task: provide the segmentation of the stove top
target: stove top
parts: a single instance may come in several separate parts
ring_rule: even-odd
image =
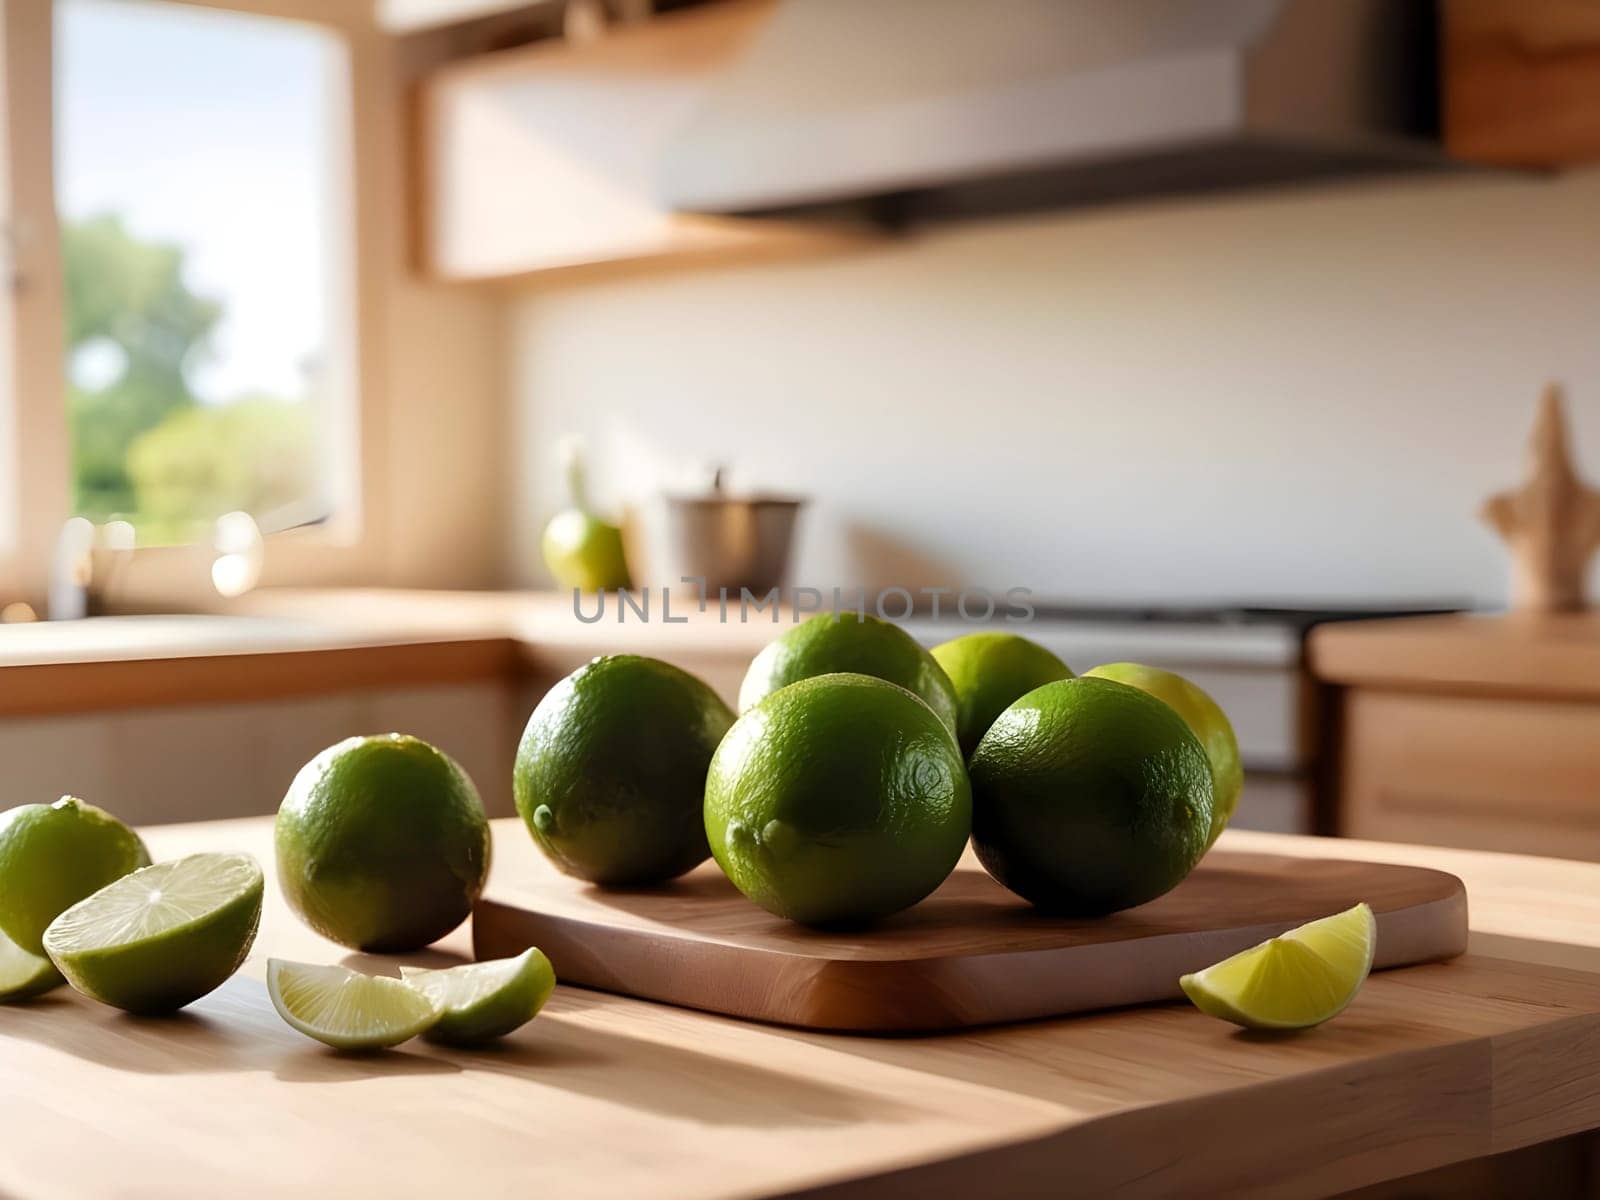
[[[1202,602],[1125,603],[1109,602],[1081,603],[1032,598],[1036,621],[1089,622],[1207,625],[1231,627],[1286,627],[1303,633],[1316,625],[1333,622],[1407,616],[1437,615],[1465,611],[1472,606],[1463,599],[1432,599],[1415,602],[1342,602],[1335,604],[1301,604]]]

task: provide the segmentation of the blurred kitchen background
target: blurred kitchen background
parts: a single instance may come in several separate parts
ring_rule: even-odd
[[[7,0],[0,8],[0,251],[11,281],[0,302],[0,808],[71,791],[146,823],[272,811],[298,763],[340,735],[399,727],[438,742],[467,764],[495,812],[508,811],[510,748],[541,689],[590,654],[627,649],[680,661],[732,696],[749,656],[775,633],[770,612],[665,622],[658,590],[688,572],[731,586],[864,590],[930,644],[973,626],[951,610],[964,589],[1028,589],[1032,635],[1079,668],[1131,658],[1189,674],[1233,715],[1248,771],[1240,825],[1600,858],[1600,622],[1583,603],[1596,590],[1600,460],[1600,9],[1590,0],[706,0]],[[632,584],[657,606],[579,619],[551,518],[576,508],[573,521],[619,525]]]

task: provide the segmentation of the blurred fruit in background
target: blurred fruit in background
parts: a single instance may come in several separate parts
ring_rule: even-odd
[[[635,886],[664,882],[691,869],[710,855],[701,811],[708,766],[734,714],[703,681],[663,661],[631,655],[597,657],[546,692],[530,717],[517,751],[513,780],[516,807],[541,850],[564,873],[602,885]]]
[[[1173,708],[1140,689],[1106,679],[1081,677],[1051,682],[1025,695],[1000,714],[968,762],[973,795],[973,845],[981,862],[996,880],[1042,909],[1077,916],[1100,916],[1139,905],[1166,893],[1184,879],[1205,851],[1212,821],[1211,773],[1204,749]]]
[[[590,509],[587,495],[586,466],[582,442],[574,436],[561,440],[560,455],[568,492],[569,507],[557,513],[546,526],[541,545],[544,562],[560,586],[587,592],[628,589],[631,583],[625,555],[621,528],[600,519]]]
[[[858,923],[890,915],[917,903],[944,882],[963,852],[971,826],[971,794],[958,746],[945,723],[910,691],[862,674],[830,674],[799,681],[766,697],[739,718],[716,752],[705,788],[705,825],[713,854],[729,878],[751,900],[778,916],[813,925]]]
[[[1161,669],[1134,663],[1115,663],[1099,666],[1084,674],[1109,679],[1136,687],[1165,702],[1183,718],[1206,751],[1213,782],[1213,818],[1206,848],[1214,844],[1236,810],[1243,783],[1243,769],[1234,730],[1225,713],[1206,692],[1182,676]]]
[[[957,699],[957,731],[963,754],[969,756],[1000,713],[1021,696],[1046,683],[1072,677],[1072,671],[1060,658],[1036,643],[1013,633],[980,632],[961,636],[934,647],[931,653],[952,682]]]
[[[753,660],[742,683],[738,699],[740,712],[747,711],[768,695],[802,680],[833,673],[857,673],[882,679],[906,689],[925,702],[953,734],[957,727],[957,694],[948,677],[929,652],[898,626],[871,616],[830,612],[811,617],[768,644]]]

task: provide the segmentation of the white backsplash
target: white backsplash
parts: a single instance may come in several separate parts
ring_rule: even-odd
[[[813,494],[794,575],[814,586],[964,581],[1086,598],[1461,596],[1495,604],[1505,597],[1505,558],[1475,514],[1484,494],[1517,480],[1539,389],[1548,377],[1566,381],[1580,462],[1600,478],[1600,171],[1551,180],[1484,174],[1361,183],[952,226],[862,252],[796,263],[649,272],[524,293],[515,309],[514,577],[542,583],[536,534],[561,497],[551,446],[571,429],[588,436],[599,498],[610,501],[706,459],[736,464],[738,482]]]

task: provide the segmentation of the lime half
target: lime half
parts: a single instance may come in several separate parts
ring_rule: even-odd
[[[421,992],[441,1010],[439,1021],[426,1033],[429,1040],[450,1044],[472,1044],[504,1036],[531,1020],[549,999],[557,979],[548,958],[535,947],[515,957],[471,964],[440,970],[428,970],[401,966],[403,982]]]
[[[0,1003],[22,1000],[44,993],[60,985],[64,980],[53,964],[46,958],[28,953],[0,932]]]
[[[281,1017],[295,1030],[324,1044],[342,1050],[373,1050],[395,1046],[429,1029],[440,1017],[440,1009],[431,998],[396,978],[365,975],[340,966],[303,964],[270,958],[267,971],[268,994]]]
[[[1376,945],[1376,922],[1369,905],[1362,903],[1339,914],[1303,925],[1180,980],[1181,987],[1198,1008],[1210,1015],[1253,1029],[1298,1029],[1317,1025],[1338,1014],[1351,1002],[1370,972]]]
[[[250,855],[204,853],[147,867],[121,878],[64,911],[48,928],[42,941],[50,959],[75,989],[101,1002],[141,1015],[174,1011],[209,993],[228,979],[244,961],[256,935],[263,902],[263,876],[259,864]]]

